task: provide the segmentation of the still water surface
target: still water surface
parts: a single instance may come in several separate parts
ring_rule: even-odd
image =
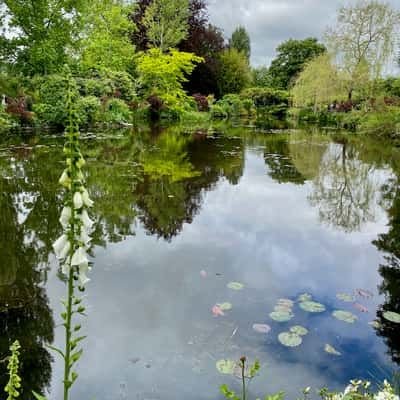
[[[93,255],[95,264],[85,293],[89,316],[83,322],[87,338],[73,395],[76,399],[218,399],[218,387],[224,382],[237,389],[240,382],[233,376],[219,374],[215,365],[219,359],[258,358],[263,368],[250,387],[251,397],[284,390],[293,398],[303,387],[341,389],[351,377],[378,381],[397,370],[400,359],[400,336],[398,326],[382,319],[382,310],[400,311],[400,188],[400,149],[355,137],[316,131],[266,132],[248,128],[223,126],[208,131],[184,132],[178,128],[104,132],[83,135],[82,144],[89,191],[95,203],[93,214],[96,220]],[[0,141],[0,357],[5,358],[9,344],[18,337],[23,347],[22,362],[26,400],[30,389],[50,391],[50,399],[61,399],[62,364],[52,359],[46,346],[47,342],[62,346],[59,300],[66,290],[50,245],[62,233],[58,220],[63,198],[57,182],[63,167],[63,139],[60,135],[3,136]],[[295,299],[304,292],[327,307],[324,313],[307,313],[294,303],[294,317],[290,322],[274,322],[269,316],[279,298]],[[298,348],[285,348],[276,337],[294,325],[302,325],[310,331]],[[373,293],[373,298],[356,297],[355,301],[368,309],[361,312],[351,303],[336,299],[338,293],[355,294],[358,288]],[[359,318],[353,325],[336,319],[330,314],[337,309],[350,311]],[[214,304],[230,302],[233,309],[216,318],[211,311]],[[266,335],[251,329],[254,323],[267,324],[273,329]],[[232,281],[245,285],[239,292],[226,287]],[[0,363],[0,385],[5,385],[5,363]],[[326,343],[334,347],[342,356],[324,352]],[[377,328],[367,324],[375,319],[381,323]]]

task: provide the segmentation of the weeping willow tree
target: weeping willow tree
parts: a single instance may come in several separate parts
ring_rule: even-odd
[[[327,30],[325,36],[329,50],[335,55],[340,66],[347,75],[347,90],[348,98],[352,99],[353,93],[362,82],[368,83],[379,78],[392,56],[396,42],[395,38],[400,24],[400,13],[396,11],[387,3],[375,0],[358,0],[354,5],[341,7],[338,13],[336,26]]]
[[[331,56],[328,54],[323,54],[308,63],[298,77],[294,86],[291,92],[294,106],[298,107],[307,106],[312,106],[316,113],[321,107],[334,101],[343,100],[346,96],[343,77],[339,70],[331,61]]]

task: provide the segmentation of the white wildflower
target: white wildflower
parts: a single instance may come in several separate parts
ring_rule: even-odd
[[[79,209],[82,208],[83,204],[83,200],[81,192],[78,191],[74,193],[73,200],[74,207],[75,209]]]
[[[88,233],[84,226],[82,226],[81,229],[80,236],[79,234],[78,240],[86,245],[88,245],[91,240],[91,238]]]
[[[69,188],[70,188],[71,184],[71,180],[69,176],[67,170],[64,170],[59,180],[59,183],[63,186]]]
[[[63,266],[61,267],[62,271],[63,274],[68,275],[70,271],[70,266],[68,262],[65,263],[61,265]]]
[[[92,207],[94,203],[90,198],[88,193],[86,189],[84,189],[82,195],[83,203],[88,207]]]
[[[61,213],[60,219],[59,220],[64,229],[65,229],[69,226],[71,217],[71,208],[69,207],[64,207]]]
[[[90,267],[89,267],[88,263],[84,263],[79,266],[79,272],[78,274],[81,285],[83,286],[90,281],[86,274],[90,271]]]
[[[74,253],[71,259],[71,265],[74,266],[78,266],[83,265],[88,263],[88,260],[86,250],[84,247],[79,247]]]
[[[61,236],[54,242],[53,247],[55,254],[57,258],[61,259],[65,258],[68,254],[69,250],[70,252],[71,245],[66,234],[64,234]]]
[[[94,223],[90,218],[86,210],[83,210],[79,217],[82,222],[84,227],[89,230],[93,225]]]

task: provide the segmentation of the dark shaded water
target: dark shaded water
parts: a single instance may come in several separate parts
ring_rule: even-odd
[[[180,129],[121,131],[83,135],[82,143],[89,191],[95,203],[94,268],[86,291],[89,317],[82,322],[88,337],[79,367],[80,376],[72,394],[78,399],[219,399],[218,388],[223,382],[238,388],[237,378],[217,372],[215,365],[218,359],[259,358],[263,368],[251,387],[252,396],[286,390],[292,398],[304,387],[340,389],[353,377],[379,381],[397,370],[400,359],[400,327],[381,318],[382,310],[400,311],[400,190],[400,151],[395,147],[365,139],[320,132],[293,131],[288,134],[256,132],[249,128],[224,128],[183,134]],[[46,343],[62,344],[59,300],[66,292],[50,245],[62,233],[58,220],[63,199],[57,181],[63,167],[62,136],[11,137],[4,135],[0,140],[0,361],[6,357],[9,344],[18,338],[23,348],[22,374],[26,389],[22,399],[28,398],[28,389],[50,390],[52,400],[61,398],[62,365],[52,361]],[[294,305],[295,319],[279,324],[268,317],[279,297],[294,299],[305,291],[327,307],[325,313],[309,314]],[[299,323],[310,331],[298,348],[286,348],[276,340],[279,333]],[[356,298],[369,312],[361,312],[335,297],[337,293],[353,293],[359,288],[373,292],[373,299]],[[331,317],[334,309],[349,310],[359,318],[353,325]],[[222,317],[214,317],[211,310],[215,303],[232,302],[233,308]],[[271,324],[271,333],[261,335],[251,328],[254,323]],[[225,285],[233,280],[244,284],[244,290],[234,292]],[[327,343],[343,354],[339,357],[323,351]],[[0,385],[4,386],[6,363],[2,362]],[[377,328],[367,324],[376,319],[381,323]]]

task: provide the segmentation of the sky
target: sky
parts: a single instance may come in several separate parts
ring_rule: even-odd
[[[337,9],[343,4],[354,4],[357,0],[349,0],[345,3],[340,0],[207,0],[211,23],[223,29],[225,37],[229,38],[233,30],[239,25],[244,26],[250,35],[252,47],[251,63],[255,66],[269,65],[275,54],[275,48],[282,42],[290,38],[301,39],[312,36],[321,39],[326,27],[335,24]],[[400,0],[387,0],[393,7],[400,8]]]

